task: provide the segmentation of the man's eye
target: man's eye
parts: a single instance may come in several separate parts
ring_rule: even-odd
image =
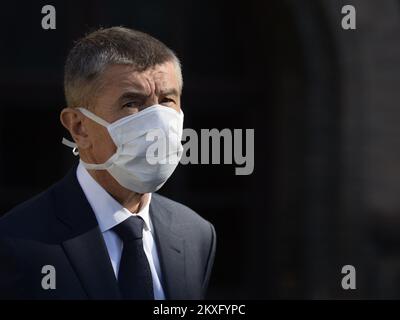
[[[137,108],[139,105],[139,103],[134,101],[130,101],[132,102],[129,102],[123,105],[123,108],[127,107],[128,108]]]
[[[175,103],[175,100],[170,98],[164,98],[161,103]]]

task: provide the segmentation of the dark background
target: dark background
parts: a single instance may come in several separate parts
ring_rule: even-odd
[[[101,26],[122,25],[150,33],[175,50],[183,62],[185,128],[255,128],[255,170],[251,176],[235,176],[234,165],[181,165],[160,192],[191,207],[215,225],[218,237],[217,253],[209,298],[277,299],[284,298],[400,298],[400,199],[398,190],[400,185],[400,111],[398,103],[400,99],[400,2],[393,0],[309,0],[249,0],[236,3],[229,1],[148,0],[144,1],[9,1],[1,4],[0,21],[0,214],[43,190],[62,177],[76,160],[60,140],[66,133],[57,119],[65,103],[62,84],[64,60],[75,39]],[[341,29],[341,7],[347,4],[355,5],[357,12],[357,31]],[[346,291],[341,288],[341,267],[347,264],[354,265],[357,272],[357,289]],[[54,5],[57,11],[57,30],[43,30],[41,8],[47,4]]]

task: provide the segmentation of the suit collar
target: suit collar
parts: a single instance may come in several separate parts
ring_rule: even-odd
[[[172,229],[173,223],[173,219],[172,214],[157,202],[157,199],[154,195],[152,201],[150,204],[150,215],[155,231],[155,240],[157,245],[162,272],[163,286],[167,299],[185,299],[187,296],[187,286],[185,264],[184,240],[174,233]]]
[[[107,250],[94,214],[76,178],[76,167],[74,167],[54,189],[55,207],[56,214],[60,220],[70,228],[70,235],[63,241],[62,245],[68,258],[90,299],[115,299],[119,298],[119,292],[117,283]]]
[[[53,192],[55,207],[56,205],[55,212],[59,220],[61,221],[69,227],[72,234],[78,235],[93,228],[98,227],[98,224],[92,209],[89,204],[78,182],[76,175],[76,170],[77,166],[74,166],[60,182],[55,187]]]

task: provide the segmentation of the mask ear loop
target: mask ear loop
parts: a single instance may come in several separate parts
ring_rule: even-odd
[[[72,152],[75,156],[78,156],[79,155],[79,151],[77,147],[76,143],[73,142],[65,138],[62,139],[62,144],[63,144],[73,149]]]
[[[96,115],[88,110],[84,108],[78,108],[79,111],[85,115],[85,116],[99,124],[105,127],[108,127],[110,124],[106,121]],[[77,147],[76,143],[73,142],[65,138],[62,139],[62,144],[63,144],[73,149],[72,152],[75,156],[79,155],[79,151]]]

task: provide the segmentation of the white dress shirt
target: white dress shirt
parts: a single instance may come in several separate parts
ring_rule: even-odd
[[[88,172],[80,162],[77,169],[77,178],[83,190],[86,197],[94,212],[104,239],[116,278],[118,277],[118,273],[123,247],[123,243],[117,234],[111,229],[131,216],[132,214],[129,210],[125,208],[100,186]],[[144,220],[143,239],[143,247],[149,263],[151,271],[153,283],[154,297],[157,300],[165,300],[165,295],[161,283],[161,278],[160,265],[153,233],[153,228],[149,213],[149,207],[151,199],[151,194],[149,194],[148,201],[140,210],[137,214]]]

